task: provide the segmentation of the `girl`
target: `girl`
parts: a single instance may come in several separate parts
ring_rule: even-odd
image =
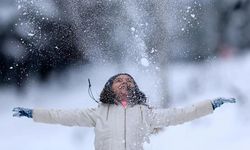
[[[160,109],[150,108],[147,103],[147,99],[144,93],[141,92],[132,76],[126,73],[121,73],[110,78],[105,85],[100,95],[100,102],[101,102],[97,108],[67,110],[49,109],[30,109],[18,107],[13,109],[14,113],[13,116],[18,117],[27,116],[25,117],[32,118],[36,122],[55,124],[61,124],[67,126],[71,126],[94,127],[95,137],[95,150],[143,150],[143,144],[145,141],[149,142],[149,135],[153,133],[156,130],[168,126],[180,124],[209,114],[213,112],[213,110],[227,102],[232,103],[236,103],[234,98],[229,99],[221,98],[203,101],[185,108],[180,108]]]

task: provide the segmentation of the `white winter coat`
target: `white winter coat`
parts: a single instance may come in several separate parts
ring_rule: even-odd
[[[95,150],[143,150],[143,143],[149,140],[149,136],[155,128],[161,128],[182,123],[204,116],[213,112],[212,105],[210,101],[204,101],[185,108],[156,109],[149,108],[143,105],[128,106],[126,109],[121,106],[123,105],[105,104],[100,104],[99,107],[91,109],[60,110],[50,109],[51,110],[41,109],[33,109],[33,119],[35,122],[39,122],[55,124],[60,124],[68,126],[94,127],[95,135]]]

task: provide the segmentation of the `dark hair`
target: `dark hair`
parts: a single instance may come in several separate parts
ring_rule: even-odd
[[[147,99],[145,95],[142,91],[140,91],[137,84],[136,83],[134,79],[130,74],[126,73],[120,73],[111,77],[106,83],[100,95],[100,101],[103,103],[111,104],[115,104],[117,101],[117,95],[113,92],[112,88],[113,82],[118,76],[122,75],[126,75],[130,77],[133,81],[135,86],[131,91],[130,93],[131,93],[129,100],[128,99],[129,104],[134,105],[138,104],[142,104],[146,105]]]

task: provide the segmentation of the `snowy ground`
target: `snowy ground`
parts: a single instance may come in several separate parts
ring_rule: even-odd
[[[250,146],[250,101],[249,103],[250,95],[250,77],[250,53],[246,55],[224,60],[217,60],[204,64],[199,65],[189,64],[177,64],[170,66],[168,74],[170,78],[169,83],[173,106],[183,106],[200,101],[204,99],[221,96],[238,98],[238,103],[234,105],[230,104],[224,105],[218,109],[211,115],[205,117],[185,124],[167,128],[162,132],[157,135],[153,135],[150,144],[145,144],[145,150],[179,150],[183,149],[194,150],[220,150],[224,149],[229,150],[248,150]],[[74,127],[66,127],[58,125],[50,125],[33,123],[31,119],[22,118],[22,119],[12,117],[12,108],[16,106],[21,106],[31,108],[35,107],[52,108],[96,107],[96,105],[89,97],[87,93],[87,78],[90,77],[92,81],[94,95],[98,95],[107,79],[116,72],[110,65],[102,68],[95,67],[76,69],[65,74],[64,78],[56,79],[56,75],[52,76],[48,84],[42,84],[32,81],[28,84],[23,93],[18,93],[13,87],[4,88],[0,88],[0,150],[84,150],[94,150],[93,143],[94,138],[93,129]],[[149,99],[156,99],[157,96],[152,88],[152,82],[144,82],[155,80],[155,77],[149,75],[141,74],[137,71],[129,69],[127,71],[133,75],[137,81],[141,89],[148,95]]]

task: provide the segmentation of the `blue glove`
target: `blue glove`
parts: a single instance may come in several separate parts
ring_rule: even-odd
[[[221,106],[222,104],[227,103],[236,103],[236,99],[234,98],[228,98],[230,99],[226,98],[217,98],[211,101],[213,108],[213,109],[217,109],[216,108]]]
[[[32,116],[33,110],[31,109],[19,107],[15,107],[12,111],[14,112],[13,117],[21,117],[26,116],[24,117],[32,118]]]

